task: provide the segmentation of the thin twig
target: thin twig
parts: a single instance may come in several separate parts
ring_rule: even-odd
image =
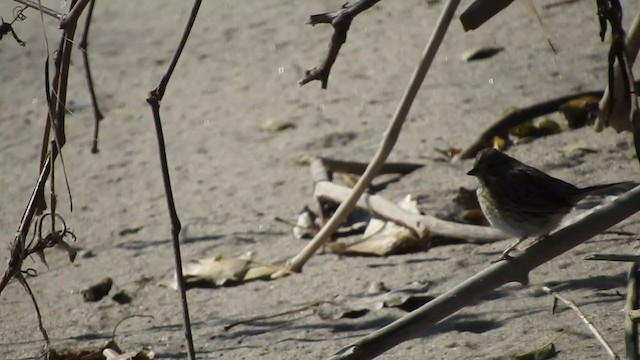
[[[326,89],[330,72],[333,65],[337,57],[342,45],[346,42],[347,34],[353,19],[360,13],[368,9],[381,0],[360,0],[352,5],[346,2],[340,10],[333,12],[311,15],[307,23],[313,26],[317,24],[324,23],[331,24],[334,30],[328,50],[327,54],[322,63],[310,70],[305,70],[305,77],[297,83],[301,86],[315,80],[321,81],[322,89]]]
[[[585,260],[602,261],[630,262],[640,263],[640,255],[620,254],[593,254],[586,257],[585,256]]]
[[[329,158],[320,157],[319,159],[326,168],[330,171],[361,175],[366,169],[369,164],[362,162],[350,161],[346,161]],[[408,174],[425,166],[423,164],[404,162],[387,162],[380,169],[379,174]]]
[[[88,38],[90,26],[95,0],[90,0],[85,21],[83,34],[79,44],[79,48],[82,52],[83,61],[85,70],[86,78],[94,113],[94,130],[92,140],[92,144],[91,153],[99,153],[98,144],[99,123],[104,117],[99,108],[94,88],[94,85],[92,77],[88,55]]]
[[[44,6],[40,6],[37,2],[29,0],[13,0],[24,5],[32,8],[37,10],[41,10],[43,13],[48,15],[54,18],[59,21],[60,21],[64,18],[64,14],[61,13],[50,8]]]
[[[70,10],[63,18],[60,23],[60,28],[65,29],[70,26],[75,27],[80,16],[86,6],[90,0],[77,0],[74,6],[73,2]]]
[[[287,262],[287,266],[290,271],[300,272],[303,266],[324,243],[338,228],[354,207],[360,197],[380,170],[395,144],[407,115],[431,64],[442,41],[460,0],[449,0],[447,4],[443,9],[440,17],[422,54],[421,59],[413,75],[400,103],[393,116],[384,134],[378,149],[367,168],[354,187],[349,197],[341,204],[328,222],[301,252]],[[275,273],[274,277],[283,275],[283,273]]]
[[[292,314],[311,309],[327,303],[333,303],[329,301],[317,301],[304,305],[300,306],[296,308],[272,314],[266,315],[261,315],[250,317],[235,321],[224,326],[223,328],[224,332],[229,330],[236,326],[251,323],[256,321],[272,319],[274,318]]]
[[[115,341],[115,339],[116,333],[118,328],[123,322],[132,318],[146,318],[155,319],[154,316],[150,315],[138,314],[133,314],[131,315],[125,316],[124,318],[120,319],[116,325],[114,327],[111,336],[111,341]]]
[[[548,287],[543,287],[543,291],[549,294],[554,296],[554,298],[561,301],[568,307],[575,311],[578,316],[587,326],[590,331],[605,350],[611,359],[619,359],[618,355],[615,352],[594,325],[579,308],[573,301],[569,300],[554,292]]]
[[[188,356],[190,360],[196,359],[187,300],[185,280],[183,274],[179,237],[181,226],[176,209],[171,184],[166,154],[164,138],[159,110],[160,104],[172,74],[175,68],[189,36],[191,30],[196,19],[201,2],[201,0],[195,0],[187,23],[178,46],[173,55],[170,65],[160,82],[159,86],[150,92],[147,100],[152,110],[159,150],[160,161],[165,192],[171,224],[171,229],[178,288],[181,298],[184,333],[187,344],[188,352]]]
[[[31,299],[35,309],[37,317],[38,325],[40,331],[46,343],[47,348],[50,344],[50,340],[42,321],[42,318],[35,296],[32,291],[26,280],[22,274],[18,274],[17,278],[29,295],[30,299]],[[46,351],[47,349],[45,349],[45,353]]]
[[[638,302],[638,295],[637,290],[639,273],[638,272],[638,263],[632,263],[629,268],[627,280],[627,291],[625,307],[625,342],[627,359],[632,360],[638,360],[640,356],[638,353],[638,325],[637,320],[632,317],[632,312],[637,310],[639,305]]]

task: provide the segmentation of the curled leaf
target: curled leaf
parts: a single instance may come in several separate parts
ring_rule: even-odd
[[[321,304],[317,312],[318,317],[327,320],[335,320],[343,318],[356,318],[361,317],[371,311],[377,311],[384,308],[399,308],[405,311],[411,311],[433,299],[433,297],[426,294],[429,288],[429,283],[414,282],[403,287],[379,294],[371,295],[354,295],[345,297],[341,296],[332,301]]]
[[[560,132],[561,128],[559,124],[553,120],[549,119],[544,119],[538,122],[533,122],[535,120],[531,119],[509,130],[509,135],[519,138],[535,137],[539,137],[554,134]]]
[[[534,136],[536,129],[533,123],[533,119],[530,119],[512,128],[508,131],[509,134],[518,138],[529,137]]]
[[[428,239],[417,239],[409,229],[394,223],[372,218],[367,226],[363,235],[363,240],[351,245],[345,247],[341,253],[354,254],[369,254],[381,256],[402,252],[417,248],[425,244]],[[410,212],[417,214],[419,213],[417,201],[408,195],[398,203],[399,207]]]
[[[283,269],[277,266],[269,264],[261,263],[252,260],[253,254],[248,252],[239,257],[226,257],[221,255],[204,259],[200,259],[185,265],[183,268],[183,273],[187,288],[200,287],[216,287],[235,284],[239,283],[268,277],[272,274]],[[177,290],[177,283],[175,278],[170,282],[163,282],[159,285],[169,286]]]
[[[310,239],[319,231],[320,227],[317,222],[317,215],[309,207],[305,205],[299,214],[297,220],[295,224],[292,228],[292,233],[296,239]]]
[[[560,125],[555,121],[551,119],[544,119],[535,125],[541,135],[548,135],[558,133],[562,131]]]
[[[569,128],[576,129],[586,125],[589,120],[591,120],[593,114],[598,108],[599,99],[592,96],[584,96],[569,101],[560,106],[560,110],[566,119],[567,119]]]

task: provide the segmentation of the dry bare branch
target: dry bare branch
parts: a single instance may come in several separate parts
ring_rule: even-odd
[[[326,57],[321,64],[310,70],[305,70],[305,77],[297,83],[301,86],[316,79],[321,81],[322,89],[326,89],[330,72],[333,65],[337,57],[342,45],[346,42],[347,34],[353,19],[360,13],[368,9],[381,0],[360,0],[352,5],[346,2],[340,10],[333,12],[311,15],[307,23],[313,26],[317,24],[324,23],[331,24],[334,30]]]
[[[640,356],[638,353],[638,329],[637,318],[633,318],[633,312],[637,310],[639,305],[638,298],[638,275],[639,277],[638,268],[638,263],[632,263],[629,268],[627,279],[627,292],[625,306],[625,342],[627,359],[632,360],[638,360]]]
[[[183,274],[182,260],[181,255],[179,237],[181,229],[181,224],[177,214],[171,184],[166,154],[166,150],[160,115],[160,104],[174,70],[180,57],[196,19],[201,4],[201,0],[195,0],[188,20],[179,43],[173,55],[172,59],[168,68],[161,80],[159,85],[149,93],[147,101],[151,108],[156,131],[156,135],[158,143],[162,176],[171,224],[171,231],[177,282],[181,298],[183,321],[183,328],[188,351],[188,356],[190,360],[196,359],[187,300],[185,281]]]
[[[619,359],[618,355],[615,352],[594,325],[579,308],[573,301],[569,300],[554,292],[548,287],[542,287],[545,292],[554,296],[554,298],[564,303],[568,307],[574,311],[578,316],[587,326],[590,331],[605,350],[611,359]]]
[[[62,21],[65,15],[59,12],[47,7],[38,5],[38,2],[29,0],[13,0],[24,5],[40,11],[45,14],[50,16],[59,21]]]
[[[95,153],[99,152],[98,143],[99,123],[104,117],[99,108],[94,88],[93,78],[92,78],[88,54],[88,38],[95,0],[90,0],[85,21],[83,34],[79,44],[79,49],[81,50],[83,59],[87,83],[92,104],[94,113],[94,132],[92,138],[92,145],[91,152]]]

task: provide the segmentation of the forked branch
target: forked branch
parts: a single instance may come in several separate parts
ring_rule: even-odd
[[[352,21],[357,15],[375,5],[379,0],[360,0],[352,5],[346,2],[340,10],[333,12],[311,15],[307,23],[313,26],[322,23],[331,24],[334,30],[328,49],[327,54],[321,64],[310,70],[305,70],[305,77],[297,83],[301,86],[316,79],[321,81],[322,89],[326,89],[330,72],[333,65],[343,44],[346,42],[347,34]]]

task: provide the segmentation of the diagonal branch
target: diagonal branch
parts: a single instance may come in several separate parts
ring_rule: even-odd
[[[391,152],[398,138],[404,122],[414,101],[449,26],[460,0],[449,0],[443,9],[423,52],[419,63],[413,74],[409,84],[385,132],[377,150],[367,168],[354,187],[348,198],[340,205],[331,218],[308,244],[294,257],[287,261],[287,272],[300,272],[303,266],[333,233],[337,230],[349,213],[355,206],[360,197],[383,166],[388,156]],[[284,272],[277,272],[272,277],[288,275]]]
[[[466,306],[476,303],[486,295],[498,287],[511,282],[528,283],[528,275],[530,271],[562,254],[640,211],[640,185],[607,204],[603,205],[574,223],[556,231],[536,242],[519,255],[507,261],[502,261],[492,265],[409,314],[345,347],[336,353],[331,359],[372,359],[399,344],[414,338],[418,332],[422,332]]]
[[[313,26],[322,23],[331,24],[334,30],[326,57],[321,64],[310,70],[305,70],[305,77],[297,83],[301,86],[315,80],[321,81],[322,89],[326,89],[330,72],[333,65],[337,57],[342,45],[346,42],[347,34],[352,21],[357,15],[375,5],[379,0],[358,0],[353,6],[346,2],[340,10],[333,12],[311,15],[307,23]]]
[[[64,14],[50,8],[44,6],[40,6],[37,2],[29,0],[13,0],[24,5],[28,7],[30,7],[37,10],[41,10],[42,12],[43,13],[48,15],[59,21],[60,21],[64,18]]]

